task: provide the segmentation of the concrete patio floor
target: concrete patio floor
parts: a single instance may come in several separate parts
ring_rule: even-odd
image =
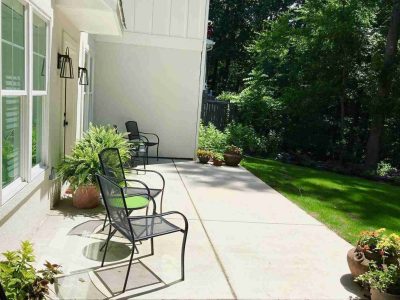
[[[39,263],[47,260],[63,265],[64,275],[59,279],[58,296],[62,299],[128,299],[132,298],[157,299],[353,299],[363,296],[358,286],[351,281],[346,261],[346,252],[352,246],[243,168],[217,167],[186,161],[159,160],[148,167],[159,171],[166,177],[166,191],[164,201],[164,211],[177,210],[185,214],[189,220],[189,232],[186,251],[186,281],[180,282],[180,250],[182,234],[176,233],[155,239],[155,256],[144,257],[151,251],[147,241],[138,246],[140,259],[133,265],[128,285],[129,291],[120,295],[130,249],[125,239],[115,237],[110,247],[105,268],[99,268],[102,254],[99,250],[106,237],[101,228],[104,211],[102,207],[86,211],[73,209],[69,201],[64,200],[58,208],[48,212],[37,232],[32,238]],[[170,219],[178,224],[179,219]],[[6,245],[9,250],[12,243]]]

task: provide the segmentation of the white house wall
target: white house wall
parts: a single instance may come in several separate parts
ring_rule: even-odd
[[[196,139],[197,117],[201,52],[153,47],[149,47],[112,43],[101,42],[96,44],[95,69],[95,91],[94,122],[101,124],[116,124],[121,131],[125,131],[125,121],[134,120],[138,122],[141,131],[158,133],[160,140],[160,156],[168,157],[189,158],[193,157]]]
[[[157,133],[160,137],[160,156],[184,158],[193,158],[196,146],[199,117],[199,106],[203,86],[202,73],[204,62],[205,40],[208,15],[208,0],[123,0],[127,29],[121,37],[96,36],[94,122],[102,124],[117,124],[121,131],[125,131],[125,121],[134,120],[138,122],[141,131]]]

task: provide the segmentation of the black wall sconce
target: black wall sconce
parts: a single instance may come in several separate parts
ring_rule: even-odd
[[[83,67],[85,68],[78,67],[78,71],[79,85],[87,85],[89,84],[88,73],[87,68]]]
[[[58,69],[62,69],[60,71],[60,78],[65,78],[64,89],[65,96],[64,101],[64,119],[63,123],[64,131],[64,157],[65,159],[66,151],[66,128],[68,125],[66,110],[67,110],[67,79],[73,79],[74,77],[73,66],[71,57],[69,55],[69,48],[67,47],[65,51],[65,54],[62,54],[58,53],[57,66]]]
[[[62,54],[58,53],[57,68],[60,69],[61,69],[60,74],[60,78],[73,79],[74,77],[72,60],[70,56],[69,55],[69,49],[67,46],[65,53],[66,54]]]

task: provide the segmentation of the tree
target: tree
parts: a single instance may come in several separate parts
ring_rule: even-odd
[[[400,0],[393,0],[393,6],[390,24],[389,26],[386,43],[383,66],[379,78],[377,97],[375,105],[373,105],[371,125],[367,146],[366,166],[369,168],[375,168],[379,160],[380,156],[381,140],[384,128],[387,110],[391,109],[391,105],[392,86],[397,63],[396,59],[399,39],[400,21]]]

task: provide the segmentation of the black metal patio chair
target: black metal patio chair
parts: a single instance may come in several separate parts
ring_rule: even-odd
[[[125,123],[126,129],[129,133],[128,137],[130,141],[139,141],[143,142],[146,146],[146,150],[147,162],[148,165],[148,151],[149,147],[151,147],[156,146],[157,160],[158,162],[159,156],[159,138],[157,134],[153,133],[148,133],[139,131],[138,125],[136,121],[128,121]],[[151,135],[155,137],[156,137],[157,141],[150,141],[148,137],[145,136],[147,135]]]
[[[141,177],[142,180],[127,180],[125,174],[121,157],[118,148],[104,148],[99,154],[99,159],[102,171],[103,174],[114,179],[123,189],[124,194],[129,196],[142,195],[147,195],[153,199],[160,195],[160,212],[162,212],[163,201],[165,185],[165,180],[161,173],[154,170],[132,168],[128,170],[136,172],[136,175]],[[155,174],[161,179],[162,183],[160,187],[149,187],[145,180],[142,176],[146,176],[147,173]],[[128,209],[138,209],[143,208],[145,203],[138,203],[139,199],[138,197],[128,198]],[[103,225],[103,231],[107,220],[107,215]]]
[[[5,294],[5,292],[1,283],[0,281],[0,300],[7,300],[7,298]]]
[[[127,136],[123,138],[125,138],[129,140],[130,148],[130,154],[131,158],[129,162],[129,167],[135,167],[135,161],[140,160],[142,160],[144,170],[146,167],[147,158],[148,154],[148,147],[142,142],[138,140],[138,141],[132,140],[134,141],[130,141],[128,136]],[[113,127],[114,128],[116,133],[118,134],[119,133],[118,126],[114,124]],[[140,154],[145,154],[141,156]]]
[[[151,246],[151,255],[154,255],[154,245],[153,238],[177,232],[183,232],[183,237],[181,251],[181,280],[183,281],[185,276],[184,271],[184,261],[186,242],[188,230],[188,222],[186,217],[180,212],[174,211],[156,214],[154,209],[152,215],[138,216],[130,216],[127,206],[123,188],[113,180],[103,175],[97,175],[97,178],[101,192],[111,224],[110,228],[113,227],[127,239],[132,243],[132,248],[128,267],[122,292],[125,292],[131,266],[135,249],[135,242],[150,240]],[[177,215],[181,216],[184,222],[184,229],[168,221],[164,216]],[[110,235],[107,239],[101,266],[103,267],[107,251],[108,244],[111,238]]]

